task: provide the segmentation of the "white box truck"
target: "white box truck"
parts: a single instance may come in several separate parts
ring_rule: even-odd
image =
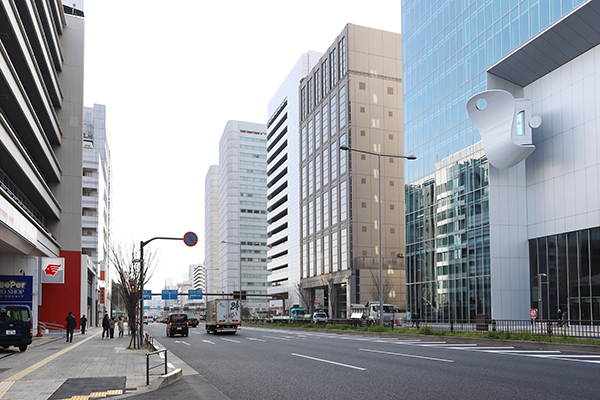
[[[214,299],[208,301],[206,305],[206,333],[227,332],[232,332],[235,334],[241,326],[241,322],[240,303],[238,299]]]

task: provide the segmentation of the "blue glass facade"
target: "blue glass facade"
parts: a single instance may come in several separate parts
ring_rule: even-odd
[[[476,0],[430,0],[414,1],[402,0],[404,115],[405,153],[417,155],[417,161],[408,165],[405,174],[406,214],[407,306],[409,311],[427,319],[471,319],[481,314],[491,316],[490,242],[488,186],[488,162],[482,150],[479,134],[468,118],[464,105],[471,96],[486,89],[486,70],[521,45],[585,2],[576,0]]]

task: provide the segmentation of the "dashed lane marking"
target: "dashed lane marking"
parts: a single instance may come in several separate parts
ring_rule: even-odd
[[[313,357],[299,354],[295,353],[291,353],[292,356],[295,356],[304,358],[316,361],[327,363],[344,367],[354,369],[365,371],[367,369],[360,367],[354,366],[333,361]]]
[[[422,359],[433,361],[438,361],[443,362],[452,363],[455,361],[453,360],[437,358],[422,356],[407,354],[399,353],[384,351],[368,349],[358,349],[361,351],[371,352],[375,353],[391,355],[398,356],[413,358]]]

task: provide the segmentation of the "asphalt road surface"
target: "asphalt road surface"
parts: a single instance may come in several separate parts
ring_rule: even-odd
[[[421,341],[331,334],[244,327],[235,335],[206,334],[203,324],[191,329],[188,337],[165,337],[165,324],[153,323],[146,328],[161,344],[200,374],[187,377],[151,395],[163,399],[187,393],[192,398],[218,399],[221,394],[230,399],[293,399],[575,399],[600,399],[600,355],[461,344],[448,344],[441,341]]]

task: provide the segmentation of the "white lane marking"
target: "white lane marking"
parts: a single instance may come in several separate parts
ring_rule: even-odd
[[[249,338],[249,337],[246,339],[253,341],[267,342],[265,340],[256,338]]]
[[[551,357],[553,358],[583,358],[600,359],[600,355],[574,355],[560,354],[562,355],[557,355]]]
[[[474,347],[478,345],[476,344],[469,344],[451,343],[445,343],[447,344],[437,345],[432,347],[445,348],[457,348],[470,347]]]
[[[269,338],[273,339],[284,340],[288,341],[291,339],[279,337],[267,336],[263,335],[264,338]]]
[[[223,340],[236,343],[242,343],[239,341],[231,339],[221,338],[221,340]]]
[[[457,347],[454,349],[463,350],[471,350],[475,351],[490,350],[511,350],[515,348],[511,346],[509,347],[481,347],[477,346],[479,347],[463,347],[459,348]]]
[[[453,360],[452,360],[436,358],[421,356],[406,354],[398,353],[383,351],[367,349],[358,349],[361,351],[372,352],[376,353],[392,355],[405,357],[422,359],[436,361],[452,363],[455,361]]]
[[[541,350],[529,349],[527,350],[497,350],[499,351],[493,350],[484,350],[482,351],[490,353],[511,354],[522,354],[529,355],[544,354],[548,355],[553,354],[559,354],[562,352],[555,350]]]
[[[174,365],[172,363],[168,362],[167,364],[168,368],[173,369],[175,369]]]
[[[203,340],[203,342],[207,343],[212,344],[214,345],[215,343],[211,341],[207,340]]]
[[[182,343],[188,346],[191,344],[186,343],[188,342],[182,341],[175,341],[175,343]]]
[[[304,358],[322,362],[336,365],[354,369],[365,371],[367,369],[359,367],[350,365],[322,359],[317,358],[308,356],[295,353],[291,353],[291,355]]]

